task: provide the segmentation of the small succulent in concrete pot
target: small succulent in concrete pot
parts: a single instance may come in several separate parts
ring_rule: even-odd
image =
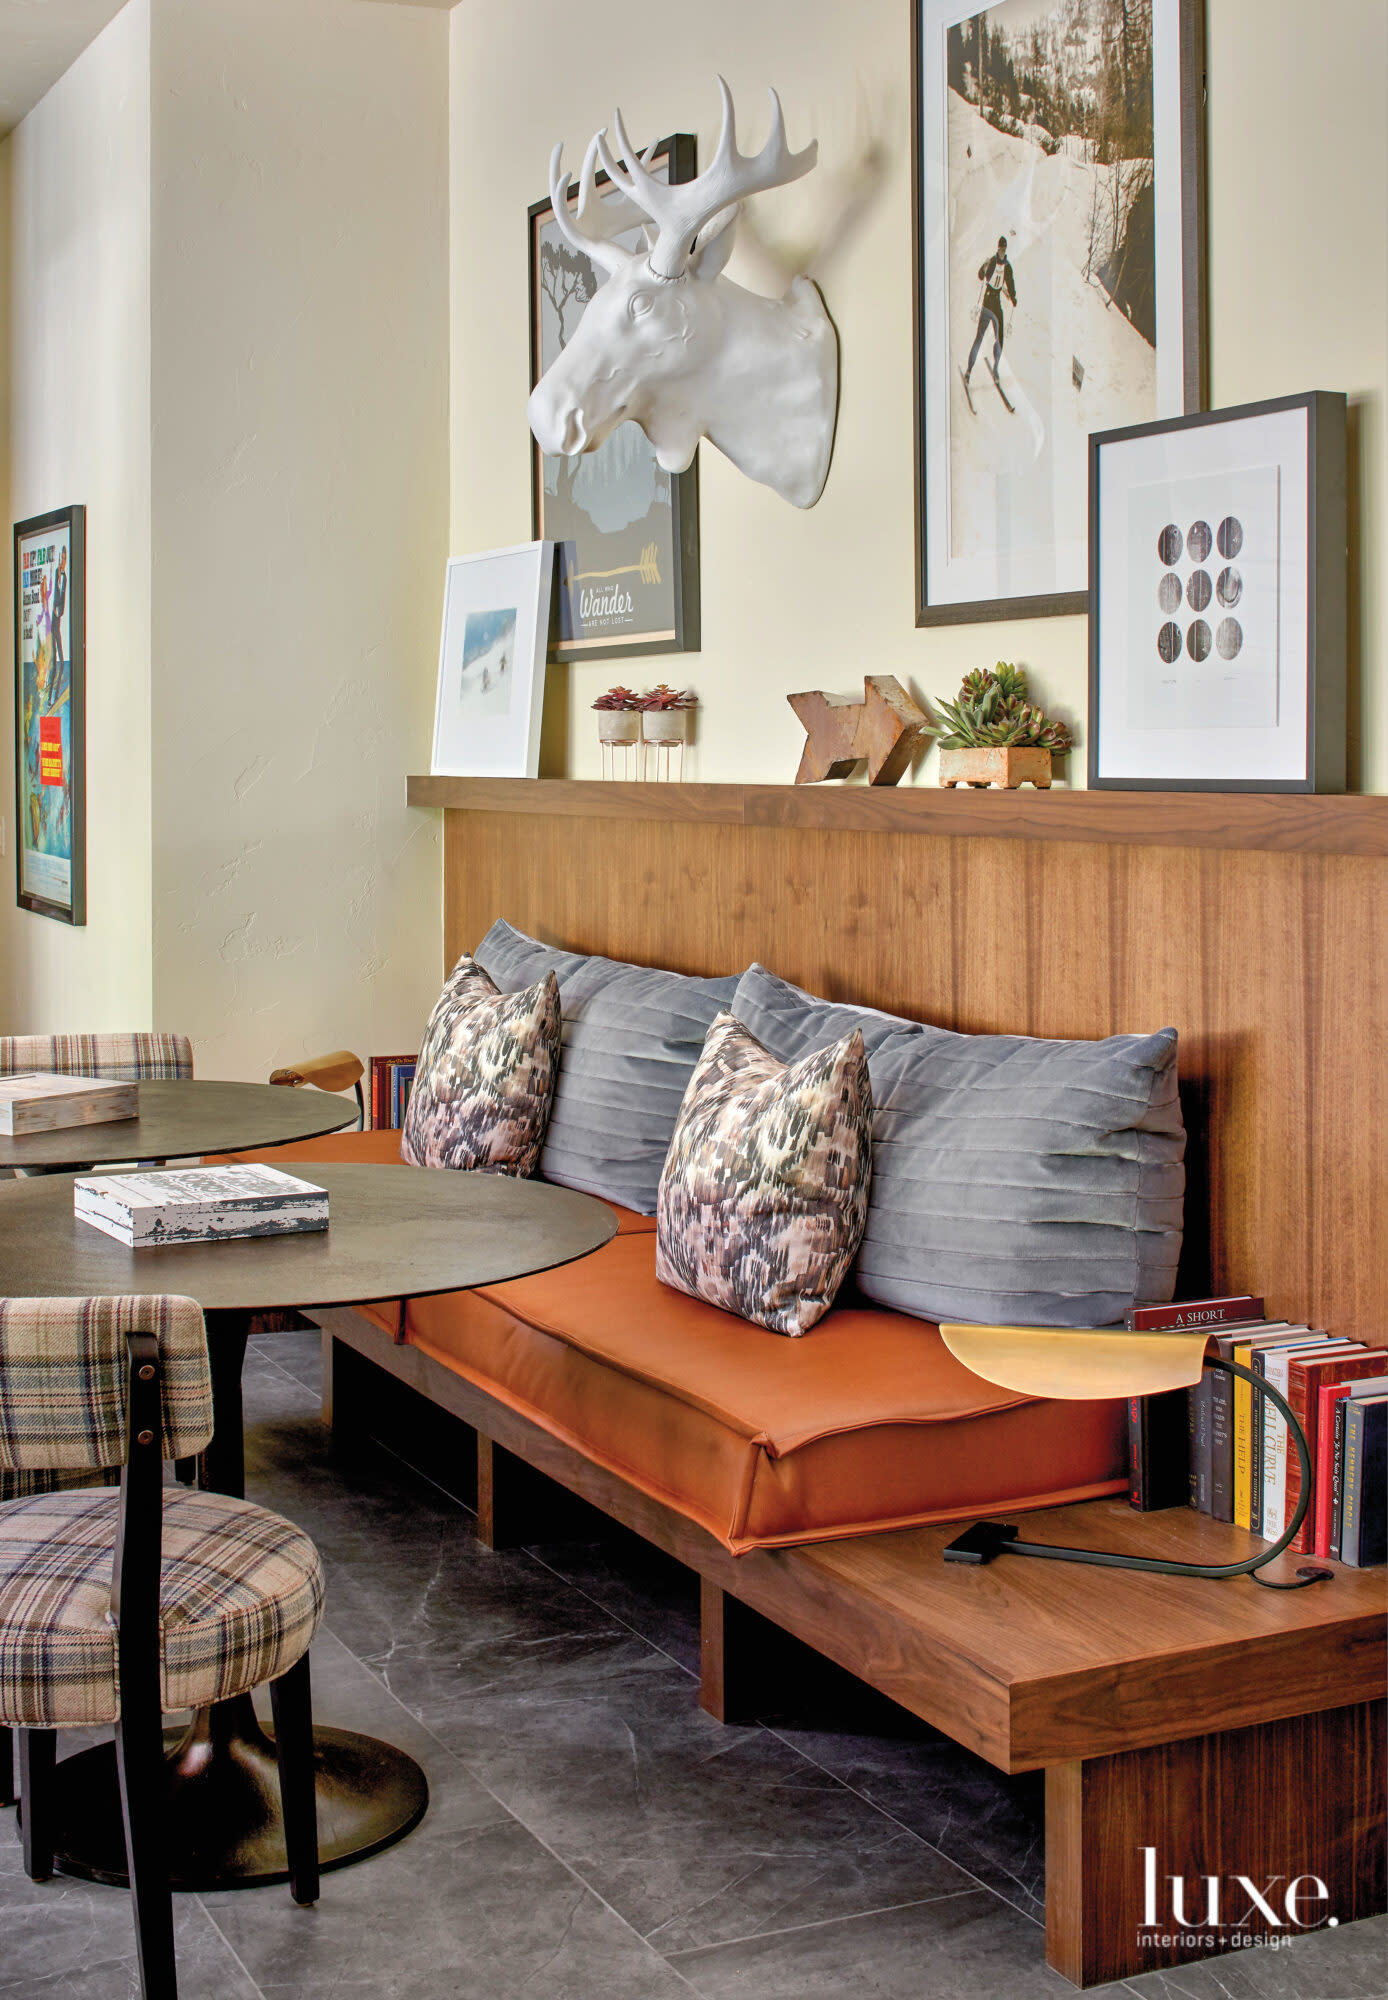
[[[642,716],[642,732],[646,743],[682,743],[688,739],[688,712],[697,705],[697,696],[690,690],[677,690],[662,682],[638,698]]]
[[[591,705],[598,715],[599,742],[605,744],[629,744],[637,741],[641,733],[641,697],[625,686],[615,686],[599,696]]]
[[[1071,735],[1065,724],[1049,718],[1028,699],[1025,670],[1000,661],[993,669],[977,669],[966,676],[954,701],[939,699],[934,704],[946,726],[939,739],[940,757],[939,783],[943,786],[999,787],[1011,790],[1028,781],[1038,788],[1050,788],[1053,757],[1071,749]]]

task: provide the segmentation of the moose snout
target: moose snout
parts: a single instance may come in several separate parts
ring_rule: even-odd
[[[531,430],[543,453],[550,455],[575,455],[588,448],[589,438],[582,410],[565,395],[556,394],[554,386],[546,376],[534,389],[528,402],[528,419]]]

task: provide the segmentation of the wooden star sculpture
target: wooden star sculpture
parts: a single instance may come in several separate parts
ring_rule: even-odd
[[[867,759],[869,784],[890,785],[899,782],[923,736],[931,731],[926,715],[894,676],[865,676],[863,702],[821,691],[790,694],[787,700],[808,733],[795,784],[847,778],[859,762]]]

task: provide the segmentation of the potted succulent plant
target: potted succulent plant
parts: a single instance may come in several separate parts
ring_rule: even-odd
[[[640,711],[643,699],[633,691],[619,684],[597,697],[591,706],[598,714],[598,732],[600,744],[630,744],[637,741],[641,733]]]
[[[939,738],[940,758],[939,784],[946,787],[957,786],[1016,788],[1026,781],[1041,789],[1051,786],[1052,754],[1062,754],[1072,746],[1067,725],[1050,719],[1028,699],[1025,670],[1000,661],[993,669],[977,669],[966,676],[954,701],[937,700],[935,705],[946,726]]]
[[[662,682],[638,698],[642,716],[642,734],[648,744],[684,743],[688,734],[688,711],[697,705],[697,696],[690,690],[677,690]]]

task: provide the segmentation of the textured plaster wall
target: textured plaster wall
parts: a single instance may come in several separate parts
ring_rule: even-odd
[[[441,865],[437,817],[404,808],[404,774],[427,766],[448,513],[447,16],[431,10],[317,0],[153,0],[154,976],[159,1017],[191,1034],[203,1073],[254,1077],[297,1055],[347,1044],[364,1054],[414,1048],[438,984]]]
[[[12,696],[5,702],[0,805],[7,847],[0,865],[0,1032],[141,1027],[151,1022],[150,686],[149,0],[132,0],[0,147],[0,195],[10,247],[0,277],[0,381],[8,390],[0,420],[0,490],[8,485],[5,540],[6,659],[13,660],[11,522],[72,502],[88,506],[88,924],[78,930],[15,908]]]
[[[526,203],[543,195],[549,149],[561,137],[572,163],[619,98],[634,138],[694,128],[705,160],[716,134],[715,71],[727,75],[740,109],[744,151],[765,133],[765,84],[781,90],[792,146],[818,135],[823,166],[801,186],[758,199],[766,228],[787,235],[813,220],[816,186],[856,145],[865,121],[890,141],[893,158],[878,205],[823,285],[842,340],[843,392],[835,459],[823,501],[806,516],[741,476],[709,445],[701,450],[703,652],[686,660],[585,664],[554,676],[550,769],[597,775],[591,698],[615,677],[688,678],[704,699],[691,775],[713,780],[789,780],[801,738],[784,698],[793,688],[852,688],[865,670],[892,671],[923,695],[952,691],[963,670],[1005,656],[1025,663],[1046,703],[1082,729],[1086,702],[1086,621],[1074,618],[916,630],[913,621],[912,354],[908,7],[905,0],[704,0],[650,0],[629,34],[607,35],[561,0],[502,7],[456,6],[451,17],[453,338],[452,551],[457,554],[529,536]],[[1352,427],[1351,780],[1365,790],[1388,790],[1388,693],[1383,572],[1388,563],[1388,472],[1383,411],[1388,388],[1388,170],[1383,116],[1387,11],[1382,0],[1340,0],[1329,15],[1298,0],[1208,0],[1212,394],[1222,404],[1321,387],[1349,392]]]

